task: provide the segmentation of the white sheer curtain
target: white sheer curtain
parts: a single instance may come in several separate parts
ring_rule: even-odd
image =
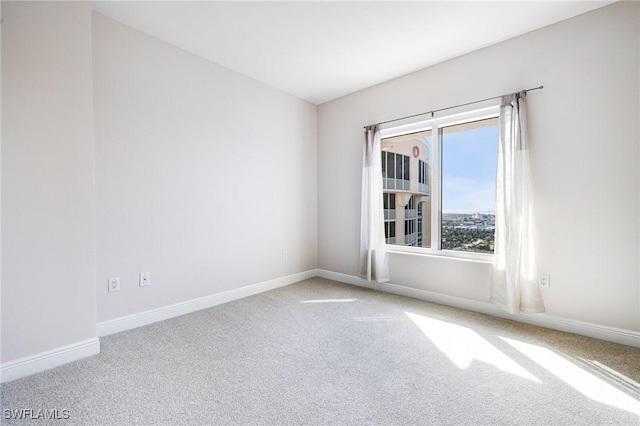
[[[527,92],[520,92],[503,97],[500,109],[500,128],[496,190],[496,216],[495,247],[491,291],[491,302],[511,313],[523,312],[530,313],[538,313],[546,311],[538,285],[532,229],[532,211],[530,189],[529,156],[527,141],[526,104],[525,97]]]
[[[362,186],[361,211],[360,272],[360,276],[369,280],[374,280],[381,283],[389,281],[389,273],[388,260],[385,243],[383,208],[380,131],[378,124],[365,128],[365,141],[363,153]]]

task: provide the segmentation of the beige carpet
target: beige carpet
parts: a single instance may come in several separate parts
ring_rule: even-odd
[[[316,278],[192,314],[100,339],[102,354],[0,386],[3,424],[80,424],[84,425],[183,424],[385,425],[389,424],[450,425],[529,425],[640,424],[640,349],[548,330]],[[66,412],[68,420],[13,420],[6,417],[20,408]]]

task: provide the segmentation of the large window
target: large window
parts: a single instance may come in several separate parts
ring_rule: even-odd
[[[430,253],[469,257],[493,254],[494,248],[495,218],[495,187],[498,139],[498,112],[496,107],[478,111],[382,130],[383,197],[385,201],[385,230],[388,245],[419,247]],[[398,179],[402,180],[402,185],[396,184]]]

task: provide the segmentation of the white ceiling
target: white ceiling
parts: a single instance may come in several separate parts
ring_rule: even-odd
[[[387,2],[341,1],[294,2],[194,1],[103,1],[93,2],[93,9],[118,21],[315,104],[319,104],[359,90],[606,5],[612,1],[476,1],[463,2],[453,1]]]

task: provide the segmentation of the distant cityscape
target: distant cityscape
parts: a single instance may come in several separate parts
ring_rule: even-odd
[[[482,253],[493,253],[495,241],[495,212],[485,213],[451,213],[443,212],[442,217],[442,229],[441,242],[443,250],[468,251]]]

